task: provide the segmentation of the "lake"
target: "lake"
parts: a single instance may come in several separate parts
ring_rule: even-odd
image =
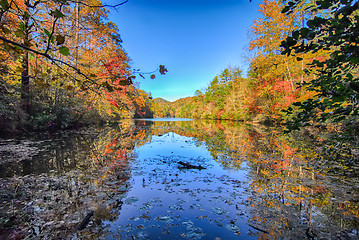
[[[310,133],[298,134],[294,136],[284,135],[281,129],[237,122],[181,119],[146,119],[142,120],[124,120],[111,127],[44,134],[23,138],[5,138],[0,140],[0,230],[0,236],[42,239],[206,239],[359,239],[359,186],[357,166],[333,165],[321,155],[321,140]]]

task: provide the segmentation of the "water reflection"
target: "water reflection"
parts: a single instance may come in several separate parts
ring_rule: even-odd
[[[200,147],[204,141],[208,153],[215,162],[220,165],[222,170],[234,171],[234,179],[242,183],[241,189],[246,190],[239,195],[244,199],[232,199],[237,207],[228,211],[237,215],[226,215],[222,222],[236,223],[238,227],[245,230],[239,231],[246,239],[250,236],[260,239],[304,239],[336,239],[340,238],[353,239],[358,238],[358,187],[355,179],[345,179],[326,174],[326,170],[331,170],[330,166],[323,166],[321,162],[316,162],[318,153],[313,138],[308,142],[296,142],[288,136],[283,136],[280,130],[261,126],[250,126],[228,121],[194,121],[186,123],[178,122],[152,122],[150,130],[152,135],[163,136],[167,133],[174,133],[191,138],[188,142],[196,142],[196,146]],[[167,149],[166,144],[173,142],[172,138],[162,142],[162,149]],[[211,212],[208,208],[205,216],[214,221],[215,218],[209,216]],[[203,201],[214,196],[207,192],[207,196],[199,199]],[[247,181],[237,178],[244,175],[248,177]],[[181,223],[174,220],[174,228]],[[223,186],[233,191],[234,186]],[[203,182],[199,181],[197,186],[205,186]],[[157,165],[162,165],[160,157],[157,161]],[[214,174],[210,178],[215,179],[220,177]],[[205,206],[212,206],[210,202],[205,202]],[[156,144],[156,139],[147,145]],[[213,167],[209,167],[208,172],[214,171]],[[152,156],[152,161],[156,162],[156,158]],[[205,177],[207,172],[200,175]],[[139,148],[140,153],[145,150]],[[181,159],[177,155],[175,160]],[[219,185],[212,182],[213,186]],[[242,218],[237,217],[241,213]],[[161,151],[157,149],[154,153]],[[237,210],[243,208],[242,212]],[[162,203],[161,207],[166,208]],[[309,145],[313,149],[308,149]],[[223,206],[219,208],[227,208]]]
[[[248,212],[240,203],[245,201],[246,195],[247,175],[246,170],[235,171],[230,172],[222,168],[213,158],[207,148],[206,144],[191,137],[181,136],[170,129],[162,130],[157,135],[153,135],[150,142],[136,149],[137,156],[132,169],[132,187],[124,201],[119,217],[115,222],[111,223],[111,231],[114,235],[113,238],[120,236],[125,239],[154,239],[158,238],[175,239],[206,239],[213,238],[230,239],[236,236],[241,236],[247,239],[254,238],[250,234],[250,227],[246,225]],[[204,169],[183,168],[178,162],[186,162],[195,166],[201,165]]]
[[[58,175],[56,184],[68,190],[68,198],[74,200],[72,196],[81,194],[81,203],[76,204],[71,213],[81,213],[77,219],[66,225],[70,233],[90,210],[94,210],[95,214],[89,225],[98,227],[77,231],[75,235],[96,238],[100,236],[110,239],[122,238],[127,239],[268,239],[358,239],[359,211],[357,178],[342,176],[338,177],[331,167],[320,162],[319,143],[306,135],[284,136],[279,129],[227,121],[207,121],[203,120],[183,121],[157,121],[141,120],[124,120],[116,127],[93,131],[70,133],[46,139],[6,140],[0,141],[0,177],[7,177],[3,182],[11,181],[11,176],[19,176],[36,181],[36,174],[45,173],[40,176]],[[189,166],[200,166],[204,169],[184,168],[179,162],[185,163]],[[67,182],[65,188],[61,182]]]

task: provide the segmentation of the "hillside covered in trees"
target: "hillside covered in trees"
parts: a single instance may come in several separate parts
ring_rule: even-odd
[[[287,1],[265,0],[260,6],[261,17],[254,22],[250,29],[252,38],[249,45],[249,49],[253,55],[250,60],[250,68],[245,77],[240,68],[231,66],[225,69],[211,80],[205,89],[196,91],[195,96],[178,100],[172,103],[158,101],[151,103],[155,118],[167,116],[212,119],[226,119],[262,122],[287,122],[290,129],[296,129],[302,126],[313,125],[321,123],[345,125],[349,131],[356,127],[358,111],[358,44],[358,1],[316,1],[314,5],[309,1]]]
[[[128,1],[112,5],[105,5],[99,0],[83,1],[61,0],[43,1],[21,0],[1,0],[0,5],[0,60],[0,129],[8,131],[48,130],[70,128],[125,118],[162,117],[179,117],[213,119],[226,119],[263,122],[287,122],[291,129],[321,123],[339,123],[351,128],[356,128],[358,111],[357,107],[359,86],[358,75],[358,2],[346,0],[316,1],[288,1],[264,0],[260,5],[261,17],[255,20],[251,27],[249,50],[251,54],[249,70],[245,75],[239,67],[229,66],[208,82],[208,87],[195,91],[195,96],[181,99],[171,103],[161,99],[152,99],[151,94],[140,89],[136,79],[145,78],[144,74],[130,66],[130,58],[121,45],[122,41],[117,26],[108,19],[109,9],[121,6]],[[168,70],[161,64],[158,70],[160,74],[165,74]]]

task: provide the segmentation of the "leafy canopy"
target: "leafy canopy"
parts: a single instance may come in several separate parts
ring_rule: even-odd
[[[316,59],[312,61],[307,72],[313,71],[316,73],[316,77],[308,82],[304,82],[301,86],[316,93],[314,97],[308,99],[302,102],[297,102],[293,105],[299,108],[299,112],[294,117],[289,126],[291,130],[304,126],[310,125],[314,122],[320,122],[331,121],[335,123],[349,120],[358,115],[359,80],[358,76],[359,52],[359,31],[358,22],[359,18],[358,11],[359,2],[348,0],[318,0],[311,4],[306,4],[306,10],[310,17],[300,29],[292,31],[291,35],[286,38],[280,45],[285,49],[282,53],[288,55],[300,53],[315,53],[322,50],[330,52],[330,57],[320,60]],[[287,14],[291,14],[303,4],[303,0],[288,1],[282,12]],[[288,108],[287,113],[293,115],[295,111],[293,108]],[[303,59],[297,58],[299,61]]]

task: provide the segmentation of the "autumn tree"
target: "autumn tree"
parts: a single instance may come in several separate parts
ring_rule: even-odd
[[[108,20],[107,16],[109,7],[117,7],[127,2],[125,1],[112,6],[103,4],[98,0],[83,1],[59,0],[44,1],[22,0],[9,1],[4,0],[0,2],[0,56],[4,60],[1,64],[1,87],[8,96],[2,100],[1,104],[11,100],[12,103],[21,102],[21,108],[13,107],[13,112],[19,111],[15,114],[5,114],[5,110],[0,112],[2,123],[6,122],[10,115],[12,120],[19,116],[31,124],[46,128],[52,126],[68,126],[73,122],[81,120],[99,117],[106,118],[112,117],[114,112],[118,115],[125,113],[124,109],[128,109],[128,116],[133,116],[134,111],[131,97],[126,95],[136,90],[126,87],[132,84],[136,76],[143,76],[140,71],[131,69],[129,65],[129,59],[121,45],[121,39],[116,25]],[[167,69],[161,64],[158,70],[160,74],[165,74]]]
[[[328,121],[338,123],[345,121],[348,128],[355,126],[358,114],[359,81],[358,74],[359,55],[358,20],[359,22],[358,11],[359,5],[358,1],[344,0],[329,0],[327,1],[316,1],[316,4],[309,5],[308,9],[312,14],[312,18],[306,20],[305,24],[300,28],[295,30],[283,41],[281,45],[284,49],[282,53],[288,56],[300,53],[316,53],[322,51],[330,51],[330,56],[323,59],[313,61],[309,67],[308,72],[317,70],[315,78],[303,82],[301,86],[307,90],[315,92],[315,95],[304,101],[299,101],[295,103],[293,108],[289,108],[287,113],[295,116],[289,124],[291,129],[297,129],[302,126],[306,126],[318,122],[324,123]],[[293,1],[286,1],[287,5],[281,11],[291,17],[304,1],[296,0]],[[295,107],[299,108],[299,113],[295,114]]]
[[[298,92],[296,88],[296,83],[302,80],[303,68],[302,64],[296,64],[294,57],[287,57],[280,54],[282,49],[280,46],[281,41],[286,38],[291,31],[298,28],[301,23],[302,12],[297,11],[290,16],[281,13],[283,6],[281,1],[273,1],[265,0],[260,6],[260,12],[263,16],[254,21],[251,27],[253,34],[253,39],[250,43],[249,49],[255,52],[255,57],[251,60],[250,79],[249,86],[252,97],[247,100],[247,109],[250,114],[260,114],[272,117],[276,117],[280,114],[280,110],[284,108],[294,101]]]

